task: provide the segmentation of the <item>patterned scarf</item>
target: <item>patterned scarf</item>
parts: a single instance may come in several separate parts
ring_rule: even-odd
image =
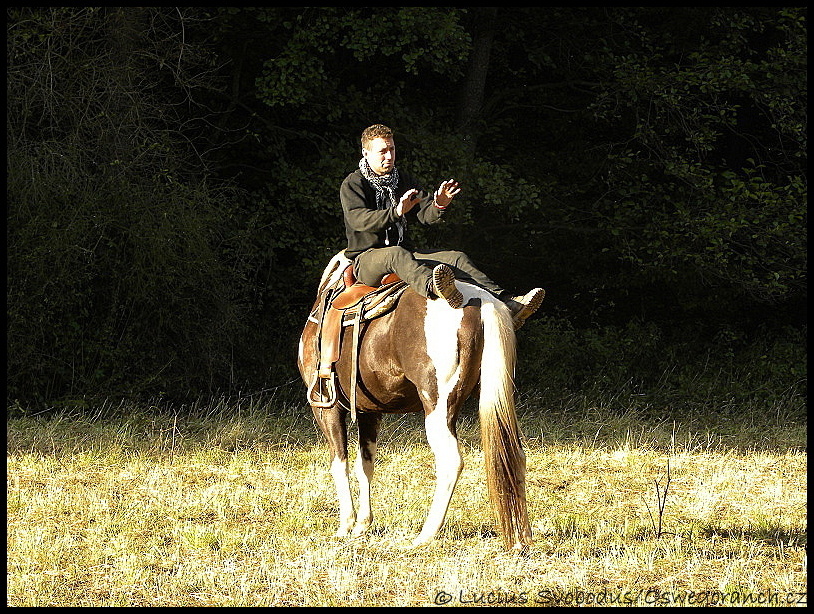
[[[397,186],[399,179],[398,169],[394,168],[392,172],[386,175],[377,175],[370,167],[366,159],[362,157],[359,163],[359,168],[362,175],[373,186],[376,191],[376,203],[377,209],[385,209],[388,207],[397,207],[398,201],[394,191]],[[400,245],[404,239],[407,224],[405,218],[402,216],[397,218],[395,225],[398,235],[396,242],[391,241],[390,236],[391,226],[386,229],[385,245]]]

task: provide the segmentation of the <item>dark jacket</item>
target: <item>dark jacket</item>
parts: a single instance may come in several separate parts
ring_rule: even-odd
[[[397,217],[394,206],[383,209],[376,209],[376,190],[362,175],[358,169],[347,175],[340,188],[340,195],[348,244],[345,254],[351,260],[367,249],[374,247],[385,247],[386,230],[390,229],[390,236],[397,236],[395,225]],[[435,206],[435,201],[432,195],[428,196],[421,192],[421,201],[405,215],[407,225],[401,246],[410,250],[414,249],[409,237],[409,225],[413,223],[432,224],[438,222],[442,218],[443,210]],[[395,194],[398,199],[407,191],[414,188],[420,191],[420,187],[410,175],[399,171],[399,181]]]

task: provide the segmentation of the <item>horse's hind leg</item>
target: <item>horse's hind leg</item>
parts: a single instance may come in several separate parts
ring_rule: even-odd
[[[446,412],[439,407],[430,413],[425,419],[425,425],[428,442],[435,456],[436,486],[430,510],[420,533],[413,542],[413,546],[419,546],[430,542],[435,536],[443,524],[453,492],[463,467],[463,463],[458,444],[457,438],[450,428],[447,419]]]
[[[340,525],[335,535],[341,537],[347,536],[354,526],[356,517],[353,504],[349,476],[347,449],[346,413],[335,406],[330,408],[313,408],[315,417],[321,430],[328,440],[329,451],[331,460],[330,469],[337,493],[340,516]]]
[[[359,443],[356,461],[356,472],[359,488],[359,506],[355,526],[352,534],[355,536],[360,535],[367,531],[372,522],[371,493],[371,482],[374,469],[374,465],[378,433],[381,420],[381,414],[373,413],[362,413],[358,415],[359,433]]]

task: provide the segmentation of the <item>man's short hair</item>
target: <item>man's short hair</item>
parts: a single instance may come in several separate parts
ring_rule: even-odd
[[[380,124],[375,124],[363,130],[361,137],[361,146],[366,149],[368,144],[374,139],[379,138],[392,139],[394,135],[392,130],[387,126]]]

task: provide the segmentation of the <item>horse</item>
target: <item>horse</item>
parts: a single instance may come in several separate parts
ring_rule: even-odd
[[[311,403],[316,423],[329,444],[330,468],[339,503],[338,537],[360,536],[368,530],[372,523],[371,486],[378,434],[383,413],[423,412],[427,441],[434,455],[436,482],[432,502],[420,533],[411,543],[414,548],[433,541],[443,524],[456,483],[463,469],[455,424],[465,401],[480,382],[479,418],[489,500],[507,549],[525,549],[532,541],[525,491],[526,462],[515,411],[513,374],[516,358],[516,336],[511,314],[502,301],[477,286],[458,280],[454,281],[464,297],[463,308],[454,309],[442,299],[429,300],[407,287],[390,313],[368,321],[356,340],[347,326],[342,332],[342,349],[335,366],[337,386],[343,393],[328,407]],[[318,320],[311,316],[301,334],[298,353],[298,367],[305,386],[313,386],[319,359]],[[356,383],[354,413],[358,423],[358,445],[355,468],[358,485],[358,512],[354,509],[349,478],[347,418],[349,414],[348,400],[351,380]],[[334,257],[323,274],[312,314],[316,313],[323,289],[337,283],[350,262],[341,252]],[[353,378],[350,346],[354,341],[358,343],[356,359],[358,370]]]

